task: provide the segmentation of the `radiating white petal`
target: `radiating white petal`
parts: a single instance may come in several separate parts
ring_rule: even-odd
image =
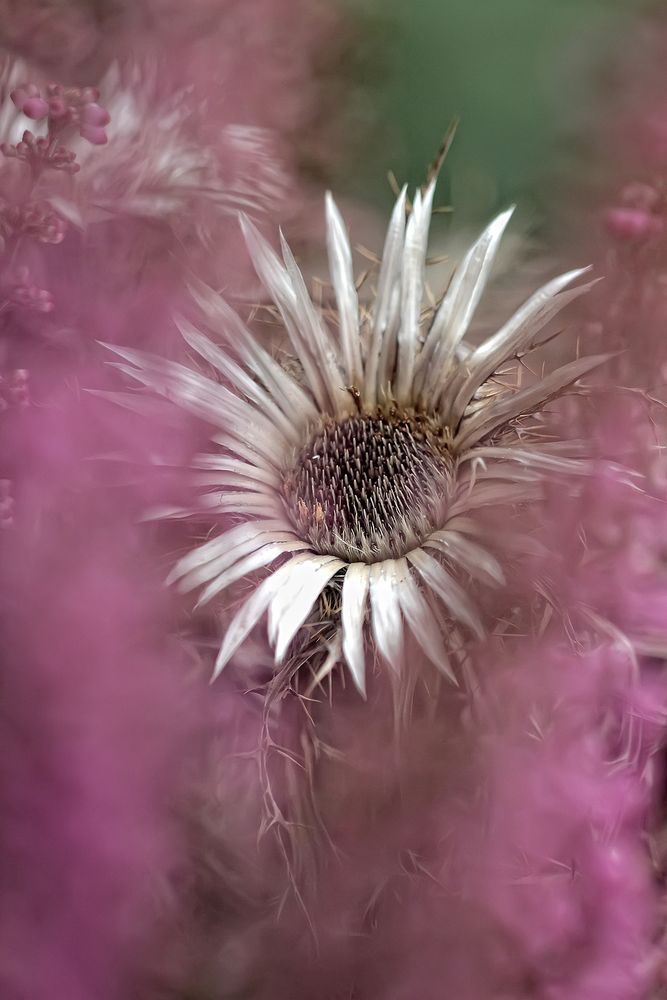
[[[256,439],[248,436],[247,430],[244,435],[239,428],[238,432],[230,432],[216,433],[211,436],[211,441],[232,452],[241,459],[254,466],[265,469],[270,472],[283,467],[286,451],[275,451],[269,455],[265,454],[264,450],[260,451]]]
[[[280,237],[284,262],[294,290],[297,322],[306,336],[306,341],[314,356],[316,363],[325,383],[331,403],[332,411],[340,416],[350,413],[354,407],[352,398],[346,388],[346,379],[340,362],[338,349],[320,313],[313,304],[301,272],[281,231]]]
[[[477,612],[463,589],[438,561],[419,548],[407,554],[407,558],[415,568],[423,580],[442,600],[447,610],[452,616],[467,626],[476,634],[481,637],[483,633],[481,621]]]
[[[420,331],[420,317],[424,288],[425,266],[429,229],[435,186],[435,178],[429,185],[423,199],[419,190],[416,194],[411,215],[406,228],[401,290],[401,321],[398,336],[398,353],[397,368],[394,386],[394,394],[398,404],[405,405],[413,401],[413,384]]]
[[[192,349],[207,361],[231,382],[236,390],[243,394],[266,416],[272,420],[288,440],[299,441],[300,432],[293,419],[289,420],[269,394],[221,349],[201,333],[183,317],[176,317],[176,323],[183,337]]]
[[[467,360],[465,367],[467,372],[461,384],[454,387],[456,394],[443,392],[441,405],[450,413],[452,425],[456,426],[472,396],[481,384],[495,372],[510,358],[531,349],[535,345],[536,337],[552,318],[568,304],[589,290],[596,282],[590,282],[568,291],[562,291],[565,287],[584,274],[590,268],[581,268],[559,276],[546,284],[529,298],[500,330],[474,350]]]
[[[366,692],[365,675],[364,624],[370,579],[370,567],[363,563],[353,563],[348,568],[343,582],[341,619],[342,627],[342,651],[356,687],[364,697]]]
[[[456,271],[434,318],[420,357],[418,385],[420,389],[419,402],[426,409],[435,408],[454,358],[456,347],[466,333],[485,286],[505,228],[514,210],[513,206],[498,216],[485,230],[468,252]]]
[[[465,416],[454,442],[455,448],[459,451],[470,447],[502,423],[506,423],[518,415],[528,413],[536,407],[541,406],[585,375],[611,358],[613,354],[605,354],[583,358],[565,365],[539,381],[515,392],[509,392],[482,409],[468,420]]]
[[[189,372],[187,381],[178,379],[173,371],[167,375],[121,363],[110,363],[112,367],[147,387],[178,403],[202,419],[219,426],[224,426],[237,420],[238,398],[227,390],[198,373]]]
[[[507,358],[513,356],[517,349],[525,346],[526,334],[532,339],[542,326],[562,308],[564,303],[571,301],[571,296],[576,296],[590,289],[597,281],[589,282],[569,291],[562,295],[563,290],[574,281],[589,271],[590,266],[569,271],[552,279],[534,293],[529,298],[500,330],[473,350],[470,360],[471,366],[483,362],[492,362],[488,374],[492,373]]]
[[[440,628],[411,573],[407,572],[398,589],[399,600],[406,624],[429,659],[449,680],[459,685],[453,672]]]
[[[330,274],[338,309],[342,350],[348,385],[357,387],[360,392],[363,386],[358,301],[353,272],[352,257],[348,234],[343,220],[330,192],[326,193],[327,244]]]
[[[474,536],[476,537],[480,535],[482,529],[482,525],[478,521],[463,514],[459,514],[454,516],[449,515],[447,519],[447,527],[450,527],[460,533]]]
[[[283,434],[255,407],[216,382],[175,362],[165,362],[138,351],[113,346],[109,348],[132,362],[137,368],[117,363],[113,366],[136,380],[171,399],[201,418],[235,433],[247,436],[255,433],[255,448],[267,457],[283,453],[288,444]]]
[[[426,547],[436,547],[474,578],[491,585],[502,585],[505,581],[503,572],[498,562],[487,550],[466,538],[452,528],[448,527],[433,534],[422,544]]]
[[[476,459],[471,462],[466,461],[468,453],[464,453],[458,464],[457,487],[462,491],[466,488],[470,489],[477,484],[487,480],[502,479],[517,483],[531,483],[540,481],[543,477],[542,473],[539,469],[518,465],[509,461],[503,461],[499,458],[495,461],[485,462],[481,459]]]
[[[469,462],[479,458],[493,460],[504,460],[505,468],[507,463],[514,463],[528,468],[566,474],[586,474],[591,472],[592,464],[590,459],[582,458],[572,458],[562,455],[545,453],[544,449],[538,449],[515,447],[490,446],[471,449],[460,458],[460,463]]]
[[[452,519],[460,514],[487,506],[515,504],[528,502],[539,499],[542,495],[542,490],[539,484],[529,485],[522,482],[518,483],[512,482],[497,482],[481,483],[461,492],[450,505],[449,514]]]
[[[269,639],[275,643],[275,656],[276,664],[282,662],[289,646],[294,637],[303,624],[323,589],[335,574],[346,565],[341,559],[311,554],[310,558],[294,566],[282,589],[272,600],[269,611]]]
[[[141,520],[148,521],[164,518],[181,518],[194,516],[199,517],[205,512],[207,518],[219,516],[227,517],[230,511],[228,507],[223,502],[224,494],[217,490],[210,493],[202,494],[195,498],[196,506],[191,507],[171,506],[157,506],[147,509],[141,516]],[[277,502],[270,502],[265,499],[252,494],[243,493],[239,502],[240,511],[231,511],[247,514],[251,510],[251,516],[255,518],[263,517],[280,520],[280,524],[285,524],[284,511]],[[255,501],[256,507],[249,508],[248,500]],[[240,494],[231,494],[232,498]]]
[[[214,486],[240,488],[258,493],[271,498],[275,496],[275,487],[267,485],[252,477],[237,473],[218,471],[195,471],[192,476],[192,480],[199,486]]]
[[[398,331],[398,310],[400,298],[401,271],[406,218],[405,211],[407,185],[402,189],[394,208],[385,241],[373,314],[371,337],[365,366],[363,403],[371,409],[377,404],[380,389],[388,385],[391,378],[391,372],[380,368],[380,359],[384,349],[384,357],[388,358],[389,354],[387,342],[390,330]]]
[[[186,554],[175,564],[166,581],[168,585],[226,553],[234,560],[236,552],[250,541],[256,541],[257,545],[261,544],[262,537],[269,533],[284,531],[286,525],[280,520],[254,520],[236,525],[232,528],[208,540]]]
[[[302,425],[317,418],[318,412],[311,399],[301,387],[263,348],[243,323],[238,315],[226,301],[201,282],[195,280],[190,286],[190,290],[212,328],[229,342],[241,359],[257,376],[285,414],[297,424]]]
[[[110,391],[86,388],[84,390],[87,394],[110,402],[123,408],[154,420],[159,420],[163,425],[174,426],[180,426],[181,420],[177,410],[165,400],[149,396],[141,390],[125,391]]]
[[[244,236],[253,264],[258,276],[273,299],[280,312],[293,349],[303,368],[308,385],[322,412],[330,412],[331,404],[327,390],[304,331],[299,326],[296,298],[292,283],[287,271],[271,247],[247,218],[241,214],[240,221]]]
[[[370,595],[372,628],[376,646],[387,662],[397,671],[401,668],[403,648],[403,628],[398,593],[398,589],[405,575],[409,572],[405,559],[383,561],[372,564],[370,568]]]
[[[230,456],[209,454],[198,454],[193,461],[193,467],[197,469],[216,471],[222,471],[236,473],[245,477],[265,484],[277,490],[281,488],[281,479],[277,473],[265,467]]]
[[[261,516],[278,519],[284,516],[284,509],[279,499],[247,492],[230,492],[217,490],[200,497],[200,503],[220,513],[236,513],[258,517]]]
[[[219,582],[221,577],[230,567],[234,566],[247,556],[270,544],[286,544],[286,551],[301,551],[304,547],[295,536],[287,532],[272,531],[250,541],[245,545],[237,547],[233,553],[224,552],[216,558],[212,559],[198,568],[191,571],[182,577],[178,584],[178,590],[184,593],[200,587],[211,581]],[[220,583],[220,589],[224,589],[227,584]]]
[[[130,362],[134,366],[141,369],[158,368],[166,371],[172,363],[161,358],[135,348],[131,348],[125,345],[112,344],[99,341],[100,345],[106,349]]]
[[[379,404],[384,404],[393,400],[392,381],[396,368],[398,348],[398,336],[401,319],[400,309],[401,291],[401,285],[397,284],[390,292],[391,300],[388,323],[382,341],[378,365],[377,388],[377,399]]]
[[[196,603],[196,607],[200,607],[233,583],[245,576],[270,564],[285,553],[298,552],[309,548],[307,543],[291,538],[289,540],[280,542],[266,542],[250,554],[237,562],[231,567],[217,576],[204,590]]]
[[[302,570],[312,565],[319,565],[322,560],[330,557],[323,557],[311,551],[300,553],[290,560],[290,566],[292,571],[281,590],[275,594],[268,609],[267,626],[267,636],[271,646],[275,646],[279,624],[283,613],[287,612],[293,600],[295,592],[299,590],[303,582]]]
[[[212,580],[218,581],[222,574],[252,553],[269,544],[288,544],[286,551],[299,551],[303,549],[301,542],[293,533],[275,530],[266,531],[248,532],[248,537],[228,551],[223,551],[185,573],[179,572],[180,579],[178,587],[181,592],[186,592],[202,586]],[[251,522],[247,527],[251,527],[257,522]],[[293,548],[288,547],[293,543]]]
[[[200,512],[198,508],[192,507],[188,508],[174,505],[161,505],[148,508],[142,512],[139,519],[143,522],[148,522],[166,519],[182,519],[194,516]]]
[[[231,622],[225,634],[217,657],[212,680],[216,678],[257,623],[265,612],[274,594],[278,592],[289,575],[291,568],[289,561],[265,579],[252,591],[251,595],[243,604]]]

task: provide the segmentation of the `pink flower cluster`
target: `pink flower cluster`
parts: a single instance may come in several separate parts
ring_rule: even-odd
[[[49,134],[52,137],[69,127],[76,126],[81,136],[92,144],[97,145],[105,144],[108,138],[104,127],[110,123],[110,115],[98,102],[99,92],[95,87],[75,88],[67,88],[55,83],[47,85],[44,96],[35,83],[27,83],[12,91],[11,98],[16,107],[28,117],[36,121],[47,119]]]
[[[58,245],[65,239],[67,224],[48,198],[49,191],[41,191],[38,198],[33,193],[45,170],[76,174],[80,169],[75,152],[63,144],[76,128],[82,137],[96,146],[107,142],[105,127],[110,121],[109,113],[98,104],[99,92],[95,87],[78,88],[51,84],[41,90],[35,83],[29,82],[11,90],[11,101],[27,118],[46,123],[46,135],[37,136],[26,129],[19,142],[0,144],[0,151],[8,158],[23,162],[29,169],[28,176],[17,184],[15,178],[10,178],[5,189],[7,194],[0,199],[0,251],[6,258],[0,281],[3,311],[9,306],[44,314],[53,312],[55,305],[52,293],[37,283],[31,275],[34,265],[34,255],[25,256],[23,244],[26,238],[34,243]]]
[[[79,171],[80,167],[75,161],[76,157],[75,153],[59,145],[55,145],[46,137],[37,138],[30,130],[25,130],[20,141],[15,145],[4,143],[0,146],[0,150],[7,158],[16,158],[23,161],[30,166],[36,176],[45,167],[73,174]]]
[[[13,527],[15,503],[12,491],[13,484],[11,480],[7,479],[0,479],[0,529],[5,529]]]
[[[15,369],[6,371],[0,375],[0,414],[7,414],[12,410],[22,410],[28,407],[30,401],[29,386],[29,372],[25,369]],[[9,478],[0,478],[0,529],[8,529],[14,526],[15,505],[14,492],[14,482]]]
[[[25,369],[13,369],[0,376],[0,413],[12,406],[25,407],[29,404],[29,372]]]
[[[93,87],[78,88],[66,87],[56,84],[49,84],[43,94],[35,83],[27,83],[11,91],[11,98],[16,108],[29,118],[39,122],[46,122],[47,135],[37,137],[29,130],[25,130],[20,141],[16,144],[2,143],[0,150],[6,157],[21,159],[28,164],[36,177],[46,168],[73,174],[79,171],[75,153],[61,143],[77,129],[80,136],[93,145],[104,145],[108,140],[106,128],[110,121],[110,114],[98,103],[99,91]]]
[[[9,280],[4,284],[3,292],[8,302],[14,305],[40,313],[49,313],[53,311],[55,304],[51,293],[35,284],[31,277],[29,269],[24,266],[19,268],[14,276],[10,276]]]
[[[5,244],[9,238],[24,235],[40,243],[57,245],[63,241],[67,228],[65,220],[56,212],[47,200],[33,199],[15,205],[0,198],[0,250],[4,249]]]
[[[632,182],[621,190],[617,203],[605,212],[605,222],[608,233],[616,240],[622,243],[643,244],[654,242],[664,234],[667,214],[667,207],[663,192],[650,184],[639,182]]]

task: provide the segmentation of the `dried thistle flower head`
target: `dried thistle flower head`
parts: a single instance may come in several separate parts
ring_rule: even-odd
[[[216,426],[216,453],[199,457],[204,482],[215,488],[203,496],[203,506],[213,515],[231,516],[239,522],[183,557],[170,575],[185,589],[204,587],[199,603],[207,602],[246,575],[274,567],[250,593],[226,631],[214,670],[219,673],[265,613],[277,664],[281,663],[319,599],[333,588],[337,595],[336,632],[324,670],[343,659],[361,693],[366,690],[366,619],[369,606],[372,645],[397,674],[404,665],[407,643],[416,643],[433,664],[453,679],[445,637],[453,628],[481,636],[484,625],[477,605],[458,579],[462,574],[496,585],[504,580],[499,563],[480,543],[474,512],[483,506],[531,500],[542,471],[567,466],[561,442],[546,442],[515,422],[569,388],[604,360],[603,355],[575,360],[525,386],[504,386],[490,380],[499,369],[538,345],[540,332],[559,310],[589,286],[568,287],[584,273],[578,269],[555,278],[538,291],[494,335],[475,348],[464,341],[512,210],[495,219],[465,255],[437,307],[424,306],[426,252],[435,181],[418,193],[406,222],[406,190],[399,195],[390,223],[372,307],[360,309],[346,227],[330,195],[326,204],[329,262],[336,307],[333,324],[314,304],[288,245],[282,240],[282,262],[248,219],[241,222],[255,269],[278,309],[301,373],[292,375],[260,345],[231,308],[211,290],[199,285],[193,291],[210,327],[227,340],[221,348],[184,320],[179,323],[186,342],[223,378],[225,386],[193,370],[128,349],[112,348],[129,363],[118,367],[146,386],[165,394]]]

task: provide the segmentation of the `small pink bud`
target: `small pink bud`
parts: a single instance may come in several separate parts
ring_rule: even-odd
[[[108,139],[105,129],[103,127],[99,127],[83,124],[80,130],[80,133],[82,137],[94,145],[102,145],[107,143]]]
[[[26,101],[32,98],[39,98],[40,92],[37,86],[31,83],[15,88],[10,95],[12,101],[19,110],[23,110],[25,105]]]
[[[624,242],[644,242],[654,239],[662,234],[664,227],[662,219],[641,209],[616,207],[607,211],[605,215],[605,223],[607,230],[612,237]]]
[[[20,407],[24,407],[28,405],[29,399],[28,381],[27,376],[28,374],[26,370],[17,370],[12,374],[7,393],[9,402]]]
[[[97,101],[100,95],[100,93],[98,89],[94,87],[86,87],[81,90],[81,99],[84,104],[92,103]]]
[[[66,116],[68,112],[68,108],[66,103],[62,98],[55,96],[50,99],[48,103],[49,113],[49,117],[56,119],[62,118]]]
[[[0,480],[0,529],[4,529],[11,528],[13,524],[14,504],[12,489],[13,483],[9,479]]]
[[[26,116],[34,120],[40,120],[46,117],[49,112],[49,105],[45,100],[40,97],[30,97],[25,100],[21,109]]]
[[[20,110],[22,110],[24,104],[30,95],[27,92],[27,87],[20,87],[15,89],[10,93],[10,97],[15,106]]]
[[[108,125],[111,119],[107,111],[97,103],[89,103],[83,106],[80,115],[80,121],[85,125],[100,127]]]

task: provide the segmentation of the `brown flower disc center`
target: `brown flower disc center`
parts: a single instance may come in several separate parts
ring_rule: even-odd
[[[403,555],[416,546],[443,521],[452,475],[452,460],[447,445],[447,431],[435,421],[422,415],[378,416],[357,416],[326,423],[304,446],[284,478],[284,493],[290,517],[296,529],[319,553],[336,555],[349,561],[373,562]]]

